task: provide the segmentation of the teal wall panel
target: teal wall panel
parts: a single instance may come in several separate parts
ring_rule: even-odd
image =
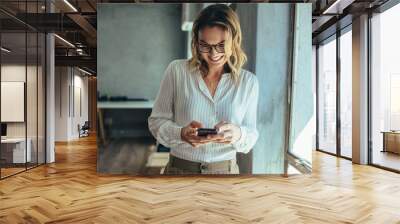
[[[287,109],[287,79],[289,70],[288,63],[290,48],[289,42],[290,28],[290,4],[259,4],[257,12],[257,39],[255,72],[260,83],[260,94],[258,110],[258,129],[261,136],[253,150],[253,173],[258,174],[268,173],[269,174],[280,174],[284,172],[284,154],[286,118],[285,114]]]
[[[125,95],[129,97],[145,98],[154,99],[159,89],[159,86],[167,66],[172,60],[176,59],[185,58],[185,33],[180,30],[181,26],[181,4],[153,4],[149,5],[145,4],[98,4],[98,87],[100,94],[115,95]]]

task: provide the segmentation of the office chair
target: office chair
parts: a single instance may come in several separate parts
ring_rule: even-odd
[[[78,126],[79,134],[79,138],[82,137],[87,137],[89,134],[90,125],[89,121],[85,121],[84,125],[81,128],[79,124]]]

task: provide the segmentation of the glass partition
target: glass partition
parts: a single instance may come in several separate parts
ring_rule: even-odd
[[[46,85],[45,82],[46,81],[45,76],[46,55],[45,48],[46,43],[45,34],[41,33],[38,33],[38,58],[37,71],[38,69],[37,84],[38,95],[37,99],[38,103],[37,108],[37,126],[38,124],[37,142],[38,150],[37,161],[39,165],[45,163],[45,157],[46,159],[45,150],[45,99],[46,99],[45,95],[46,91],[45,90]]]
[[[45,163],[45,68],[44,68],[46,56],[45,47],[45,35],[35,28],[16,19],[12,16],[0,12],[0,38],[1,52],[0,63],[1,69],[0,82],[1,96],[0,100],[1,122],[0,167],[0,178],[4,178],[37,166],[39,164]],[[43,6],[45,1],[20,1],[17,3],[20,16],[25,12],[32,13],[40,13],[44,12]],[[0,6],[8,7],[15,6],[16,2],[1,2]]]
[[[38,148],[37,133],[38,122],[37,118],[38,114],[37,108],[38,88],[37,89],[38,69],[37,63],[38,61],[37,50],[37,45],[38,37],[36,32],[29,31],[27,34],[27,53],[28,51],[27,60],[27,96],[26,100],[27,122],[27,141],[28,147],[31,151],[30,156],[31,157],[27,164],[27,168],[33,167],[37,165],[37,159],[38,155],[37,152]]]
[[[30,148],[26,136],[27,132],[26,117],[26,92],[27,88],[26,81],[27,73],[26,58],[27,60],[26,36],[26,32],[16,32],[4,33],[1,34],[1,94],[1,121],[2,127],[1,152],[1,176],[4,177],[26,170],[26,162],[30,162],[31,154]]]

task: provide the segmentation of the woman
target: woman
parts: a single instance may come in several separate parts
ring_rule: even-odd
[[[169,162],[165,169],[163,174],[240,174],[236,160],[236,152],[247,153],[254,146],[258,137],[258,132],[256,128],[256,118],[258,95],[258,82],[256,76],[241,68],[246,60],[246,56],[241,47],[241,31],[237,14],[229,7],[222,4],[216,4],[203,9],[193,24],[191,49],[193,57],[188,60],[174,60],[167,68],[149,120],[149,129],[159,143],[171,149]],[[198,136],[198,128],[214,128],[219,132],[205,136]]]

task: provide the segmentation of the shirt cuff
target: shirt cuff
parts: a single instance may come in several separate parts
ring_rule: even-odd
[[[169,144],[177,144],[182,142],[181,137],[181,129],[183,128],[175,124],[171,124],[169,125],[165,125],[161,127],[159,133],[159,137],[161,144],[165,145],[166,146],[172,146]]]
[[[178,126],[174,126],[171,128],[171,132],[172,138],[173,139],[177,140],[177,142],[181,142],[182,141],[181,136],[181,131],[182,127]]]
[[[245,143],[247,136],[247,132],[245,127],[239,126],[241,127],[239,127],[241,131],[241,135],[240,137],[236,142],[232,143],[233,147],[237,150],[235,151],[241,151],[240,149],[244,147],[245,147]]]

